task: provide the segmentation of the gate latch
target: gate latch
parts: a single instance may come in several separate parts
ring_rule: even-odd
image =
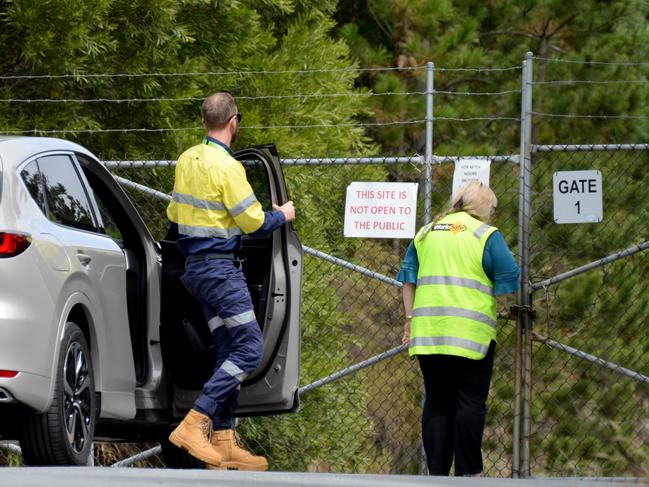
[[[518,316],[522,313],[529,313],[533,319],[536,317],[536,309],[531,305],[510,305],[509,320],[517,320]]]

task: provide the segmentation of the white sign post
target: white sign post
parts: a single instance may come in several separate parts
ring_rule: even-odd
[[[416,230],[417,183],[352,182],[347,188],[345,210],[344,237],[390,238],[413,238]]]
[[[458,188],[469,181],[476,180],[481,182],[489,187],[491,159],[463,158],[458,158],[455,163],[455,167],[453,179],[452,195],[455,195]]]
[[[553,180],[554,219],[557,224],[578,223],[594,223],[602,221],[603,209],[601,172],[594,170],[585,171],[562,171],[554,173]]]

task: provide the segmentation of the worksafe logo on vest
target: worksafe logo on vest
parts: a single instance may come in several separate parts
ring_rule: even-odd
[[[450,224],[447,223],[443,224],[434,224],[432,231],[449,231],[454,235],[467,230],[466,226],[462,223],[454,223]]]

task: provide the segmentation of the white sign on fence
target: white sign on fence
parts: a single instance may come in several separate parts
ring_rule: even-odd
[[[472,180],[477,180],[489,187],[490,173],[490,168],[491,160],[483,158],[482,159],[472,158],[458,158],[455,162],[455,168],[453,178],[452,196],[454,195],[460,186]]]
[[[560,224],[573,223],[593,223],[602,221],[603,210],[601,172],[594,170],[585,171],[565,171],[555,172],[553,178],[554,222]]]
[[[417,183],[354,182],[347,186],[345,210],[344,237],[389,238],[413,238],[416,230],[416,223]]]

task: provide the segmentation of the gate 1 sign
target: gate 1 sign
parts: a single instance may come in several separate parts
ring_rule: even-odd
[[[554,173],[553,182],[554,216],[555,223],[561,224],[572,223],[590,223],[601,222],[603,213],[601,172],[594,170],[587,171],[563,171]]]
[[[346,197],[344,231],[344,237],[391,238],[414,238],[416,221],[417,183],[354,182],[353,182],[347,188]]]

